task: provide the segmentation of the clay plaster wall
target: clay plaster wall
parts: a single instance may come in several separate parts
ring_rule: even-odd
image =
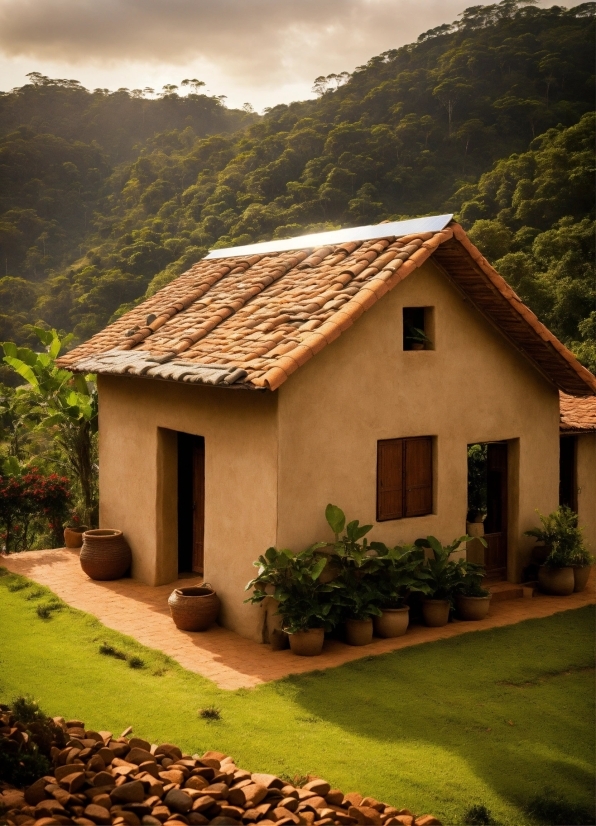
[[[341,506],[349,517],[375,525],[371,536],[392,545],[432,533],[446,542],[464,533],[467,505],[467,444],[475,442],[509,440],[509,580],[519,580],[533,542],[521,535],[536,522],[535,508],[550,513],[558,503],[558,392],[466,301],[431,261],[427,263],[371,308],[352,327],[293,375],[279,390],[279,492],[278,544],[298,550],[317,540],[331,539],[323,514],[328,501]],[[376,523],[376,440],[429,434],[435,437],[435,482],[433,515]],[[402,310],[404,306],[434,306],[434,350],[408,351],[402,350]]]
[[[576,455],[577,467],[577,494],[579,523],[584,529],[584,537],[591,553],[596,555],[596,433],[589,433],[577,436],[577,451]]]
[[[277,477],[276,396],[272,394],[188,386],[144,379],[99,376],[100,417],[100,526],[122,528],[133,549],[132,576],[150,584],[163,584],[177,579],[177,447],[176,430],[205,437],[205,580],[211,583],[222,597],[221,623],[248,637],[260,639],[262,618],[257,608],[243,604],[245,583],[254,576],[253,560],[276,540]]]

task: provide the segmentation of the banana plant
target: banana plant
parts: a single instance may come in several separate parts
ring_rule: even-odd
[[[97,394],[93,376],[74,375],[56,365],[56,360],[62,349],[71,341],[72,335],[61,338],[55,329],[50,331],[34,326],[35,332],[45,348],[46,352],[38,353],[10,342],[3,343],[4,362],[27,383],[16,388],[16,397],[26,409],[26,417],[35,423],[36,430],[54,429],[57,443],[61,446],[81,489],[86,524],[96,524],[97,499],[94,460],[94,435],[97,431]]]

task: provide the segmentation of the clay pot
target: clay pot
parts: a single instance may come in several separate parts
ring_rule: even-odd
[[[289,634],[290,648],[293,654],[300,656],[313,656],[320,655],[323,647],[325,632],[323,628],[313,628]]]
[[[491,595],[479,597],[458,595],[456,597],[456,606],[459,619],[469,621],[479,621],[486,618],[489,611]]]
[[[582,592],[586,588],[589,578],[592,566],[588,565],[584,566],[573,566],[574,578],[574,592]]]
[[[538,577],[541,588],[545,593],[553,595],[562,596],[570,595],[574,591],[575,583],[574,571],[572,567],[556,567],[541,565],[539,568]]]
[[[390,608],[382,609],[382,616],[373,618],[374,633],[378,636],[384,638],[392,638],[404,635],[408,627],[409,621],[409,606],[399,608]]]
[[[440,627],[446,625],[449,620],[450,604],[449,600],[431,599],[423,599],[422,606],[423,617],[426,625],[430,627]]]
[[[111,529],[94,529],[83,532],[83,542],[80,554],[80,563],[83,570],[91,579],[102,581],[119,579],[127,573],[133,560],[130,548],[123,536],[122,531]]]
[[[64,528],[64,537],[65,547],[70,548],[80,548],[83,543],[83,533],[88,530],[87,526],[74,527],[68,526]]]
[[[425,345],[423,342],[419,342],[413,341],[415,342],[411,342],[410,347],[411,350],[420,351],[425,349]]]
[[[215,622],[220,608],[220,600],[216,593],[208,584],[175,589],[168,599],[171,616],[177,628],[186,631],[205,631]]]
[[[346,631],[346,640],[348,644],[355,646],[363,646],[371,643],[373,635],[373,623],[371,618],[363,620],[355,619],[347,619],[345,623]]]

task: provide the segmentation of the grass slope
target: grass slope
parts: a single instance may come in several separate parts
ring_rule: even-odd
[[[499,824],[531,824],[523,809],[535,794],[558,796],[590,810],[593,806],[594,730],[594,616],[591,607],[361,660],[337,668],[288,678],[250,690],[224,691],[164,656],[102,626],[94,617],[63,606],[51,592],[13,574],[0,577],[0,697],[4,702],[24,692],[33,695],[48,713],[81,718],[92,727],[120,731],[132,724],[135,733],[150,740],[175,742],[191,752],[212,748],[232,753],[242,767],[290,775],[319,774],[346,791],[355,789],[418,812],[433,812],[446,824],[462,823],[464,812],[474,803],[486,804]],[[130,668],[128,662],[98,653],[102,642],[144,662],[143,668]],[[219,722],[200,718],[198,711],[213,705],[222,712]],[[56,605],[45,620],[38,617],[37,606]]]

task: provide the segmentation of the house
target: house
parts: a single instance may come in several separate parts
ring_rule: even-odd
[[[59,360],[72,371],[98,373],[100,414],[100,525],[122,529],[133,548],[133,576],[153,585],[170,582],[186,571],[200,571],[222,597],[221,623],[245,636],[260,640],[263,622],[257,607],[244,604],[244,586],[253,574],[252,562],[270,545],[299,549],[330,537],[323,510],[329,501],[342,507],[349,516],[374,525],[373,538],[392,544],[431,534],[448,541],[466,532],[469,444],[485,444],[488,512],[486,564],[492,576],[520,582],[534,542],[522,534],[559,503],[559,391],[577,398],[596,394],[596,378],[548,331],[480,254],[450,215],[356,228],[215,251],[153,296]],[[594,535],[595,511],[582,514]]]

